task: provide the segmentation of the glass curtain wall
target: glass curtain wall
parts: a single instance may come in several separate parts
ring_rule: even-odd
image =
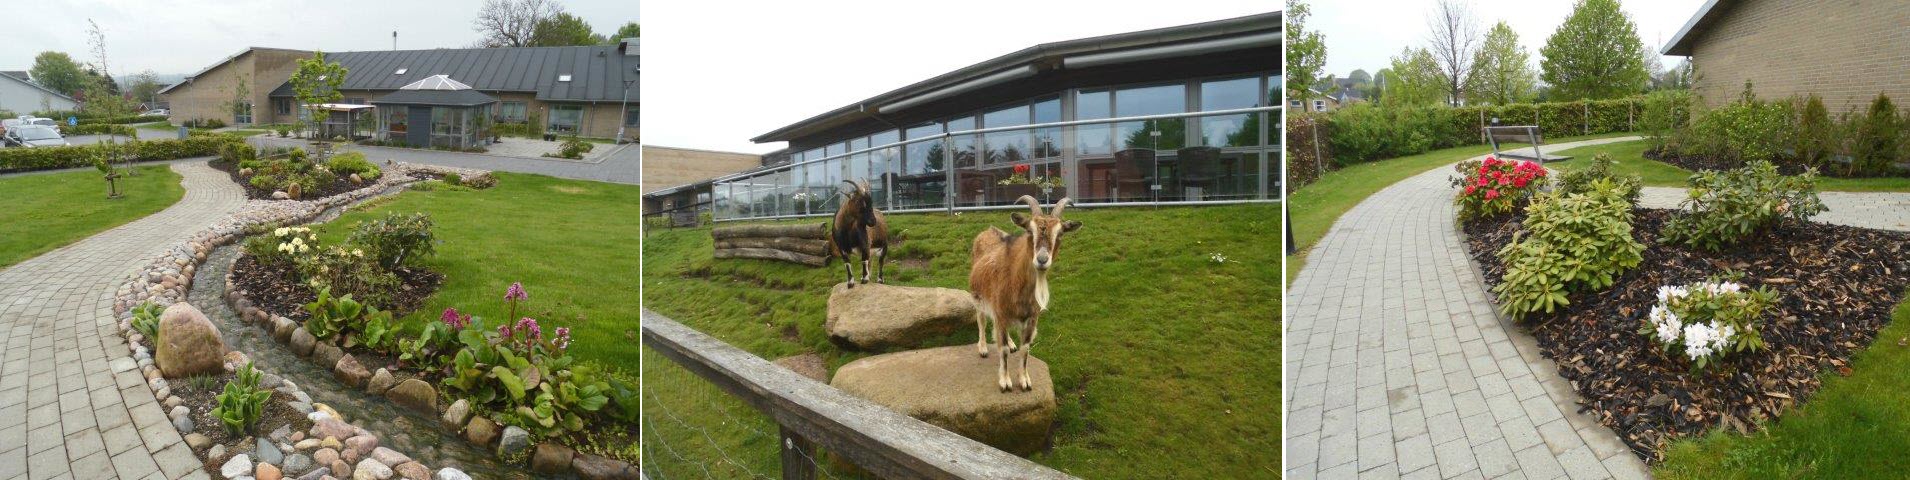
[[[800,215],[831,215],[839,207],[842,180],[867,180],[879,209],[902,211],[1008,205],[1024,194],[1033,196],[1046,205],[1068,196],[1081,203],[1198,202],[1277,199],[1277,154],[1279,112],[1200,116],[1073,126],[1012,129],[1018,126],[1139,116],[1182,114],[1270,106],[1276,101],[1281,77],[1265,74],[1070,90],[892,130],[843,139],[791,155],[792,166],[713,183],[714,209],[724,219]],[[1011,130],[940,138],[943,133],[1005,127]],[[863,152],[872,147],[921,138],[930,140]]]

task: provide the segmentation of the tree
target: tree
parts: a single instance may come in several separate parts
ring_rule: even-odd
[[[1637,34],[1635,25],[1621,9],[1618,0],[1579,0],[1573,11],[1542,47],[1541,78],[1551,86],[1553,100],[1603,99],[1621,97],[1644,91],[1649,77],[1640,54],[1644,47]]]
[[[1653,50],[1649,46],[1645,46],[1640,52],[1641,58],[1641,63],[1647,75],[1647,81],[1648,89],[1653,90],[1661,88],[1660,81],[1660,73],[1665,71],[1659,53]]]
[[[1405,48],[1399,56],[1393,57],[1386,91],[1384,95],[1384,106],[1426,106],[1443,104],[1448,91],[1438,63],[1431,52],[1424,48]]]
[[[638,22],[628,22],[618,29],[615,33],[613,37],[609,38],[609,41],[616,42],[626,38],[640,38],[640,26]]]
[[[1500,21],[1488,32],[1474,60],[1474,72],[1467,88],[1471,93],[1470,99],[1479,102],[1488,102],[1502,105],[1524,101],[1531,97],[1534,87],[1535,73],[1530,63],[1529,54],[1520,46],[1518,36],[1505,21]]]
[[[231,93],[231,98],[223,104],[233,116],[233,124],[238,124],[237,117],[243,114],[252,107],[250,103],[250,92],[246,75],[241,71],[235,68],[231,86],[222,90]]]
[[[349,71],[338,62],[326,62],[323,51],[317,51],[312,58],[298,60],[298,67],[289,80],[294,90],[295,96],[308,112],[310,124],[316,138],[316,127],[329,119],[329,110],[319,109],[316,105],[335,102],[342,98],[342,93],[338,90],[342,85]]]
[[[480,45],[486,48],[531,46],[531,40],[538,24],[547,18],[563,12],[563,8],[550,0],[486,0],[477,17],[473,22],[475,30],[481,34]]]
[[[156,75],[151,69],[138,73],[128,87],[128,91],[135,101],[145,103],[149,105],[156,105],[156,95],[162,86],[158,81]]]
[[[1472,74],[1475,52],[1478,48],[1477,22],[1472,16],[1464,0],[1439,0],[1434,15],[1429,21],[1431,42],[1430,52],[1436,62],[1446,87],[1449,104],[1457,106],[1465,100],[1464,89]]]
[[[1347,80],[1350,80],[1355,88],[1368,84],[1372,82],[1372,76],[1363,69],[1356,69],[1348,74]]]
[[[566,13],[558,13],[536,23],[528,46],[538,47],[598,45],[604,43],[604,38],[594,33],[588,23],[576,16]]]
[[[1381,101],[1386,94],[1389,84],[1393,78],[1393,74],[1390,68],[1383,68],[1373,74],[1372,81],[1360,89],[1363,95],[1368,101],[1377,103]]]
[[[1318,82],[1322,76],[1327,53],[1323,34],[1316,31],[1311,32],[1305,31],[1305,23],[1310,14],[1310,7],[1300,0],[1290,0],[1284,15],[1286,22],[1285,29],[1286,59],[1285,71],[1288,96],[1301,101],[1311,100],[1312,95],[1311,86]]]
[[[30,71],[30,75],[35,82],[51,90],[67,95],[72,95],[85,87],[84,74],[79,64],[64,52],[45,51],[38,54]]]

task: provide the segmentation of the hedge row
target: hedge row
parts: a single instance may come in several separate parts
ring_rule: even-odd
[[[138,115],[134,116],[101,117],[83,118],[78,118],[78,125],[101,124],[136,124],[157,122],[168,120],[168,117],[163,115]],[[59,119],[64,121],[64,116]]]
[[[60,130],[65,136],[111,134],[131,137],[136,135],[133,127],[121,124],[92,124],[82,123],[76,126],[69,126],[61,125]]]
[[[1330,145],[1334,162],[1340,165],[1418,154],[1431,150],[1484,143],[1482,128],[1497,119],[1500,125],[1538,125],[1546,138],[1631,131],[1637,130],[1643,97],[1625,99],[1461,107],[1430,107],[1384,108],[1367,103],[1359,103],[1331,113],[1306,115],[1319,117],[1320,136]],[[1310,155],[1313,145],[1289,142],[1289,156],[1304,150]]]
[[[97,145],[80,145],[76,146],[0,149],[0,172],[86,167],[92,165],[92,156],[101,148]],[[162,160],[217,155],[224,144],[244,142],[241,138],[227,135],[215,135],[176,140],[131,141],[123,145],[135,160]]]
[[[1293,115],[1288,117],[1285,132],[1287,145],[1291,146],[1286,157],[1286,188],[1288,193],[1315,181],[1331,167],[1331,147],[1324,142],[1316,142],[1315,132],[1324,132],[1319,120],[1325,117],[1321,115]]]

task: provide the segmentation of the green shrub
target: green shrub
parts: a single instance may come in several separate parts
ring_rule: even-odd
[[[1596,179],[1589,182],[1584,192],[1561,196],[1557,193],[1541,194],[1528,208],[1523,231],[1497,253],[1506,270],[1502,282],[1494,289],[1505,313],[1516,321],[1531,313],[1550,312],[1569,303],[1567,293],[1575,291],[1595,291],[1610,287],[1618,276],[1641,263],[1644,246],[1632,237],[1631,208],[1614,182],[1606,179]]]
[[[1704,282],[1689,285],[1660,287],[1657,301],[1638,331],[1667,351],[1676,351],[1691,361],[1694,371],[1715,365],[1730,353],[1761,350],[1766,347],[1760,332],[1761,317],[1764,311],[1777,302],[1777,294],[1768,287],[1748,289],[1735,281],[1743,275],[1727,272],[1721,276],[1714,276]]]
[[[446,185],[462,185],[462,178],[456,173],[447,173],[443,175],[442,180]]]
[[[1643,100],[1637,126],[1645,133],[1654,148],[1661,148],[1667,145],[1676,134],[1687,126],[1691,116],[1692,98],[1690,90],[1662,90],[1647,94]]]
[[[1332,148],[1335,162],[1341,165],[1422,153],[1429,150],[1485,143],[1480,130],[1495,119],[1502,125],[1538,125],[1543,136],[1553,137],[1630,131],[1642,127],[1639,109],[1646,99],[1634,97],[1625,99],[1458,107],[1382,107],[1365,103],[1355,104],[1321,116],[1321,134]]]
[[[1681,205],[1682,212],[1672,217],[1665,227],[1664,234],[1668,241],[1713,251],[1719,251],[1787,219],[1801,221],[1827,210],[1816,194],[1814,169],[1795,176],[1780,175],[1772,162],[1758,161],[1736,169],[1721,171],[1700,171],[1688,180],[1688,198]]]
[[[219,156],[221,161],[238,165],[242,165],[247,161],[253,160],[257,158],[256,151],[249,145],[242,142],[234,142],[225,144],[220,147]]]
[[[315,290],[330,290],[346,295],[354,296],[361,301],[369,304],[390,306],[394,293],[402,286],[402,281],[393,273],[380,267],[376,262],[366,256],[362,249],[352,250],[336,246],[328,246],[323,248],[314,248],[311,253],[294,257],[296,269],[308,285]]]
[[[233,436],[239,436],[249,432],[261,417],[266,403],[272,397],[272,391],[258,388],[261,375],[249,362],[237,372],[237,377],[225,385],[223,392],[217,395],[215,407],[211,413],[213,417],[219,419],[227,433]]]
[[[136,124],[166,121],[167,117],[163,115],[134,115],[130,116],[102,117],[82,117],[78,119],[79,126],[96,125],[127,124]],[[51,118],[65,118],[63,117],[48,117]]]
[[[157,345],[160,340],[158,336],[158,321],[164,310],[151,301],[146,301],[133,309],[134,316],[130,322],[132,327]]]
[[[1757,99],[1748,81],[1739,100],[1698,116],[1694,121],[1687,140],[1680,143],[1685,153],[1711,156],[1728,161],[1733,165],[1742,165],[1750,162],[1775,160],[1791,146],[1792,132],[1790,104],[1783,102],[1765,102]]]
[[[1620,196],[1629,204],[1635,204],[1642,189],[1642,178],[1637,175],[1620,175],[1613,171],[1617,162],[1608,152],[1600,152],[1594,156],[1589,166],[1583,169],[1565,172],[1559,175],[1557,190],[1561,195],[1567,195],[1592,192],[1595,180],[1603,180],[1611,182]]]
[[[1900,153],[1900,145],[1903,128],[1899,113],[1887,95],[1879,94],[1872,102],[1866,114],[1858,118],[1853,126],[1851,152],[1852,160],[1849,171],[1853,175],[1882,175],[1895,171],[1894,162]]]
[[[364,153],[353,151],[332,156],[326,163],[326,168],[335,174],[341,176],[348,176],[352,174],[358,174],[364,181],[374,181],[383,174],[380,169],[365,158]]]
[[[395,212],[389,212],[383,217],[359,223],[348,238],[348,243],[358,248],[384,268],[393,269],[401,266],[416,265],[434,252],[434,238],[431,231],[433,223],[429,215],[422,213],[406,215]]]
[[[1794,142],[1792,148],[1796,159],[1805,165],[1814,168],[1823,168],[1836,152],[1837,126],[1830,117],[1828,111],[1821,98],[1814,93],[1801,100],[1796,101],[1794,125]]]
[[[116,135],[132,137],[137,135],[134,128],[126,125],[112,124],[94,124],[82,123],[75,126],[60,125],[60,130],[64,136],[85,135]]]
[[[101,146],[97,145],[77,145],[73,146],[34,148],[10,148],[0,149],[0,171],[20,171],[84,167],[92,165],[91,158]],[[162,160],[217,155],[224,144],[242,141],[234,137],[221,135],[209,137],[198,137],[185,139],[133,141],[120,144],[136,160]]]

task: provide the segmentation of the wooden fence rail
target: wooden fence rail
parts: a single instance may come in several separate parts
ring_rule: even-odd
[[[1070,479],[1076,478],[849,394],[776,365],[645,308],[641,317],[644,345],[771,417],[781,428],[783,479],[815,479],[814,448],[818,446],[881,478],[970,479]]]

